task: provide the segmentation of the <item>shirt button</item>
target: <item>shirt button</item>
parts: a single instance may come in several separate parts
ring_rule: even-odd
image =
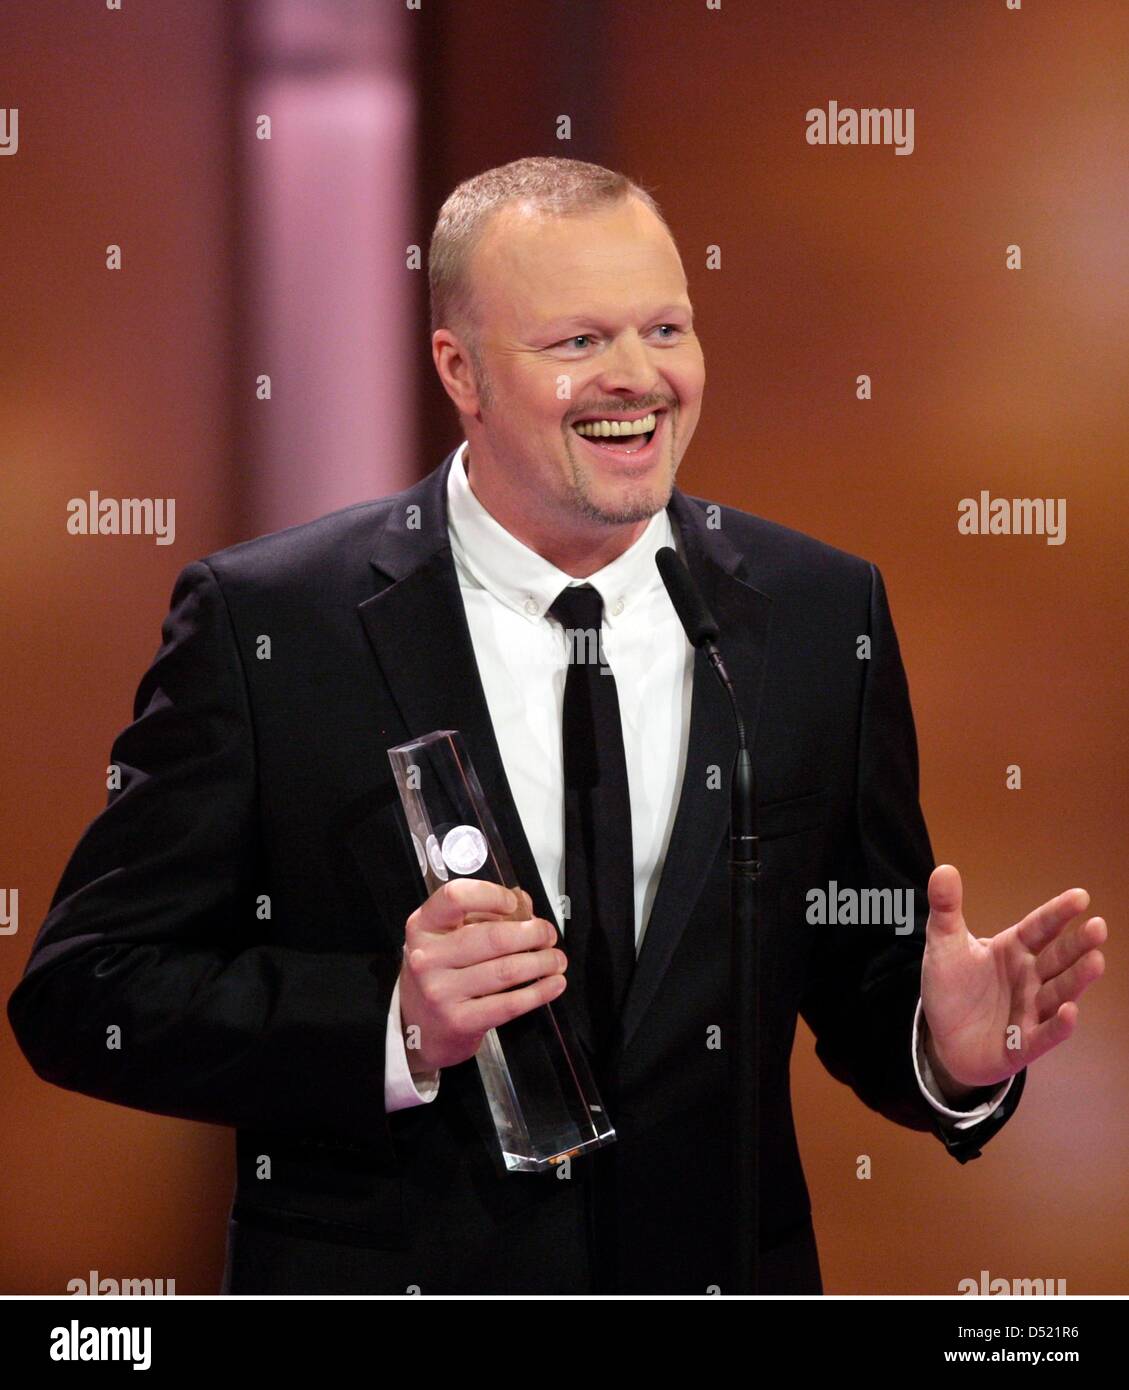
[[[534,598],[528,597],[524,604],[525,612],[531,616],[539,613],[539,604]]]
[[[618,616],[622,614],[625,606],[624,600],[620,597],[615,603],[611,609],[613,616]]]

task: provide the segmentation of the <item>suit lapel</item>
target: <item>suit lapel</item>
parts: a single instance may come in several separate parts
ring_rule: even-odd
[[[532,894],[536,916],[555,919],[519,816],[501,758],[472,644],[448,537],[446,487],[453,451],[436,471],[391,502],[369,563],[385,583],[380,592],[359,604],[359,617],[410,738],[448,727],[461,730],[521,886]],[[737,741],[728,699],[701,653],[695,655],[686,766],[667,854],[625,1006],[622,1046],[629,1043],[660,985],[728,826],[730,773]],[[718,531],[708,528],[700,505],[675,489],[668,509],[682,541],[685,560],[720,626],[722,651],[742,704],[750,743],[755,735],[771,604],[767,596],[737,576],[743,557]],[[717,950],[728,951],[727,922],[717,923]],[[720,767],[722,787],[711,789],[707,777],[711,764]]]
[[[380,592],[358,606],[359,617],[410,738],[421,738],[437,729],[460,729],[519,883],[532,897],[536,916],[555,920],[507,778],[478,669],[447,529],[447,476],[455,453],[450,453],[439,468],[392,502],[369,562],[386,583]]]

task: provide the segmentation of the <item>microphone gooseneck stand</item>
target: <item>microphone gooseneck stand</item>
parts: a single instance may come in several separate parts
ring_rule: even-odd
[[[753,762],[735,690],[717,645],[718,628],[688,570],[674,549],[665,546],[656,553],[656,564],[691,646],[703,652],[730,699],[739,741],[732,772],[729,870],[730,882],[730,1012],[726,1045],[728,1049],[735,1218],[733,1227],[731,1276],[736,1294],[754,1294],[759,1291],[760,1163],[759,1141],[760,981],[759,885],[760,866],[755,814],[756,799]]]

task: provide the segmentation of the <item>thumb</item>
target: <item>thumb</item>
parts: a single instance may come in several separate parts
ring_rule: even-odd
[[[525,890],[515,886],[510,890],[518,901],[514,910],[507,914],[495,913],[483,913],[477,912],[468,914],[464,917],[464,921],[469,924],[477,924],[485,921],[502,920],[520,921],[528,919],[534,915],[532,898]]]
[[[945,937],[954,936],[964,929],[962,910],[963,891],[961,877],[954,865],[938,865],[931,874],[928,885],[928,895],[930,910],[926,933]]]
[[[512,890],[517,898],[518,902],[514,912],[510,914],[511,920],[518,921],[529,919],[534,915],[532,898],[525,890],[515,886]]]

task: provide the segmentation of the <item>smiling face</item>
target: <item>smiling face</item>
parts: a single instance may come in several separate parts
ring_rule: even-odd
[[[432,335],[436,367],[463,420],[469,448],[471,486],[488,510],[517,537],[560,565],[556,556],[597,568],[625,549],[669,499],[676,472],[698,422],[705,372],[681,262],[669,233],[643,202],[631,197],[596,212],[560,218],[511,203],[494,215],[471,258],[470,275],[478,327],[475,345],[446,328]],[[577,433],[576,424],[609,421]],[[481,372],[476,375],[472,347],[476,349]]]

